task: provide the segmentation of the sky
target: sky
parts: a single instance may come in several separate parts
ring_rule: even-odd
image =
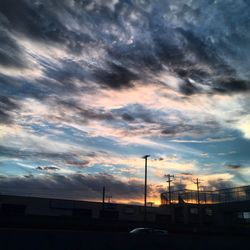
[[[160,193],[167,190],[166,173],[175,175],[172,185],[176,189],[195,189],[194,179],[199,177],[203,191],[249,184],[250,172],[250,56],[250,3],[246,0],[153,0],[84,0],[0,0],[0,192],[10,194],[101,201],[103,185],[114,202],[143,203],[144,160],[142,156],[148,154],[148,200],[158,204],[160,200]]]

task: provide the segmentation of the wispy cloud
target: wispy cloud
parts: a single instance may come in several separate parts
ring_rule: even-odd
[[[203,140],[185,140],[179,139],[171,140],[172,142],[183,143],[211,143],[220,142],[233,141],[237,138],[235,137],[230,137],[220,138],[216,137],[214,138],[207,138]]]
[[[163,160],[152,161],[152,171],[153,179],[162,185],[160,178],[168,165],[167,170],[176,173],[192,172],[194,174],[201,173],[206,175],[224,174],[223,166],[230,162],[242,164],[237,158],[237,154],[220,154],[224,152],[240,152],[247,166],[250,160],[245,148],[249,147],[250,130],[249,115],[249,93],[250,87],[249,70],[250,60],[248,55],[250,51],[248,29],[249,4],[242,0],[235,2],[195,0],[189,1],[168,1],[164,0],[152,1],[82,1],[64,0],[60,1],[2,0],[0,4],[0,87],[1,91],[0,104],[0,137],[1,161],[4,166],[4,174],[10,174],[7,170],[16,166],[16,162],[32,166],[29,170],[34,175],[55,172],[59,174],[86,171],[92,168],[99,172],[106,171],[111,165],[119,174],[119,178],[137,178],[142,178],[139,173],[141,162],[136,160],[146,153]],[[235,169],[227,168],[231,175],[223,178],[227,181],[239,183],[240,177]],[[166,154],[177,156],[174,160],[167,159]]]

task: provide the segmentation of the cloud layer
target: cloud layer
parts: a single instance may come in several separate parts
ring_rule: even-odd
[[[103,177],[102,173],[111,174],[120,184],[132,189],[124,184],[131,178],[143,179],[140,167],[144,163],[136,161],[143,155],[150,153],[155,160],[162,157],[163,161],[152,161],[152,184],[155,188],[163,183],[164,172],[173,172],[177,174],[187,170],[194,175],[204,175],[208,186],[220,175],[227,181],[236,185],[246,184],[246,179],[241,174],[249,175],[248,168],[250,161],[247,150],[250,136],[249,100],[250,80],[249,70],[250,60],[248,55],[250,51],[249,18],[250,5],[245,0],[233,1],[207,1],[203,0],[175,1],[158,0],[154,1],[118,1],[94,1],[66,0],[60,1],[2,0],[0,4],[0,151],[0,172],[4,177],[12,180],[25,180],[23,176],[32,175],[36,179],[50,182],[48,174],[69,176],[74,179],[90,175],[92,182],[102,186]],[[243,172],[239,174],[237,166],[242,166]],[[12,186],[19,186],[19,182],[14,182]],[[97,193],[90,191],[93,198]],[[181,174],[183,181],[182,186],[186,179]]]

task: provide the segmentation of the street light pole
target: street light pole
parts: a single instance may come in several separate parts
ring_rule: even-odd
[[[103,186],[102,195],[102,210],[104,210],[105,206],[105,186]]]
[[[149,155],[144,155],[146,156],[141,157],[145,159],[145,178],[144,193],[144,222],[148,221],[147,220],[147,158],[151,156]]]

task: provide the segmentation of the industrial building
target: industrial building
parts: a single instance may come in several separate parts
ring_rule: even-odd
[[[234,228],[249,228],[250,224],[250,186],[239,187],[209,191],[198,191],[183,189],[185,190],[177,190],[169,192],[165,192],[161,194],[161,207],[165,207],[170,215],[169,222],[173,224],[194,225],[219,227]]]
[[[59,225],[67,227],[68,224],[72,227],[95,228],[100,227],[108,227],[112,230],[112,227],[128,228],[137,226],[141,226],[144,221],[144,206],[110,203],[94,202],[74,200],[66,200],[50,198],[45,198],[5,195],[0,195],[0,224],[7,226],[11,225],[15,226],[29,224],[33,226],[38,225],[46,228],[46,223],[50,226],[55,226]],[[158,224],[164,221],[165,209],[157,207],[147,207],[147,224]]]
[[[199,192],[191,190],[181,190],[161,193],[161,198],[162,204],[158,207],[147,207],[147,214],[145,222],[145,211],[143,206],[136,205],[96,202],[57,199],[7,195],[0,195],[0,222],[1,226],[15,226],[57,227],[64,228],[68,227],[75,228],[79,228],[96,229],[101,228],[111,230],[126,230],[144,225],[164,228],[170,230],[214,230],[219,228],[222,230],[249,230],[250,226],[250,186],[212,191],[205,191]]]

